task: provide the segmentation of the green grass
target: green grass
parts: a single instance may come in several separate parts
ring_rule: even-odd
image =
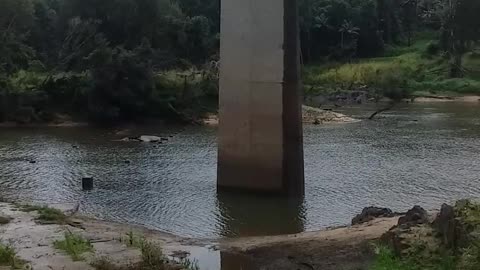
[[[456,264],[456,260],[454,257],[447,254],[439,253],[433,253],[423,257],[423,252],[415,253],[411,253],[407,256],[403,258],[398,258],[389,247],[379,245],[375,247],[375,251],[376,257],[374,262],[370,269],[371,270],[458,270],[468,270],[463,268],[457,268]]]
[[[92,263],[92,266],[97,270],[171,270],[175,269],[194,270],[200,270],[197,262],[187,259],[183,259],[178,262],[172,262],[163,254],[162,249],[158,244],[144,240],[141,247],[141,261],[135,264],[127,265],[118,265],[111,262],[109,258],[104,257],[97,260]],[[135,237],[130,239],[136,239]]]
[[[375,260],[370,269],[371,270],[480,270],[480,203],[473,202],[468,200],[457,201],[455,206],[456,234],[455,242],[456,248],[447,248],[444,243],[432,247],[424,244],[422,237],[416,238],[414,244],[407,249],[403,250],[401,259],[389,247],[383,246],[375,246]]]
[[[400,88],[406,89],[410,92],[436,94],[448,93],[467,94],[480,94],[480,52],[467,53],[463,58],[465,73],[464,78],[449,78],[449,60],[439,53],[435,54],[428,53],[429,48],[436,43],[425,34],[410,47],[400,46],[387,48],[385,57],[362,59],[352,63],[330,63],[305,67],[303,71],[303,78],[306,95],[326,94],[340,90],[351,90],[366,86],[368,90],[379,89],[384,92],[389,89]]]
[[[409,270],[409,266],[404,263],[398,258],[397,258],[392,250],[387,247],[383,246],[376,246],[375,249],[376,258],[373,264],[370,269],[373,270]]]
[[[142,248],[144,244],[146,241],[145,237],[142,235],[138,235],[133,232],[134,231],[129,231],[126,235],[121,237],[119,241],[125,244],[129,247]]]
[[[0,244],[0,266],[8,266],[12,268],[10,269],[21,269],[25,263],[24,261],[18,258],[15,250],[10,246],[6,246],[2,244]]]
[[[23,205],[18,205],[19,209],[22,211],[26,212],[30,212],[37,211],[38,215],[35,220],[39,223],[42,224],[65,224],[67,220],[67,216],[60,210],[52,208],[45,206]]]
[[[93,252],[93,247],[89,241],[85,239],[81,236],[67,232],[64,240],[54,241],[54,247],[65,252],[75,261],[83,260],[82,255],[87,252]]]

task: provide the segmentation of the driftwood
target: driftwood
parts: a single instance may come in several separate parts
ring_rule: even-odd
[[[177,116],[180,120],[184,122],[193,124],[197,125],[201,125],[201,123],[200,121],[185,114],[175,109],[172,104],[169,103],[168,106],[169,110]]]
[[[378,110],[371,115],[368,119],[371,120],[373,120],[375,116],[381,113],[392,109],[396,104],[397,103],[393,102],[388,105],[388,106]]]

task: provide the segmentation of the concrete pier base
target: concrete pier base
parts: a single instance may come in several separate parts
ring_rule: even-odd
[[[299,69],[299,54],[297,0],[222,0],[221,7],[220,88],[220,111],[218,163],[218,188],[295,195],[302,195],[304,191],[303,156],[303,139],[301,119],[301,101]]]

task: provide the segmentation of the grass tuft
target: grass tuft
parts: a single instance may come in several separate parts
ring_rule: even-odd
[[[134,231],[129,231],[126,235],[121,237],[119,241],[125,244],[129,247],[142,248],[144,244],[146,241],[145,237],[142,235],[138,235],[133,232]]]
[[[397,258],[392,250],[385,246],[381,245],[375,247],[375,251],[376,259],[370,269],[373,270],[409,270],[409,268]]]
[[[113,263],[107,258],[103,257],[93,262],[92,265],[96,270],[171,270],[175,269],[194,270],[200,270],[199,266],[197,261],[193,261],[188,259],[183,259],[178,262],[172,261],[170,260],[164,255],[160,246],[153,242],[143,241],[141,246],[142,260],[136,264],[125,266],[117,265]]]
[[[25,262],[17,257],[16,251],[15,251],[13,247],[9,246],[5,246],[1,244],[0,245],[0,266],[8,266],[12,268],[10,269],[21,269],[23,266]]]
[[[82,236],[67,232],[64,240],[54,241],[54,247],[58,249],[66,252],[74,261],[78,261],[83,260],[82,254],[93,251],[93,247],[90,242],[82,237]]]
[[[36,221],[41,224],[65,224],[67,220],[67,216],[60,210],[52,208],[45,206],[23,205],[18,205],[18,206],[21,211],[28,212],[38,211],[38,216],[36,217]]]

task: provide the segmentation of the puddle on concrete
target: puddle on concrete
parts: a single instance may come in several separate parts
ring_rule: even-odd
[[[173,259],[178,260],[183,257],[196,264],[201,270],[258,270],[252,260],[244,255],[225,252],[220,251],[210,246],[203,247],[193,246],[171,246],[166,248],[166,253],[172,256]]]

